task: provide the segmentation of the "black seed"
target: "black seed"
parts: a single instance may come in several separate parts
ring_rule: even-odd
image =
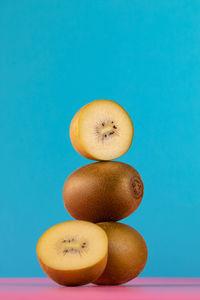
[[[110,135],[114,134],[114,131],[113,131],[108,134]]]
[[[118,128],[114,125],[113,128],[116,129]]]
[[[103,122],[102,125],[103,126],[106,124]]]
[[[115,123],[113,122],[112,120],[111,124]]]
[[[67,241],[65,239],[61,242],[65,243]]]
[[[86,242],[81,243],[84,245],[86,245]]]
[[[83,248],[85,248],[85,245],[80,246]]]
[[[107,137],[107,135],[104,136]]]
[[[68,242],[69,243],[72,241],[69,239]]]

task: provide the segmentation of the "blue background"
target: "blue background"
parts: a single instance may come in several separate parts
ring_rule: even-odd
[[[199,276],[200,262],[199,258],[200,248],[199,230],[200,226],[200,193],[199,189],[200,169],[200,24],[200,1],[189,1],[107,0],[103,1],[81,0],[66,1],[52,0],[18,0],[14,1],[0,0],[0,168],[1,198],[0,221],[0,276],[44,276],[37,261],[35,249],[38,238],[48,227],[71,218],[65,210],[62,200],[62,187],[67,176],[77,168],[90,162],[77,154],[71,145],[68,132],[71,119],[80,107],[93,100],[103,98],[118,101],[129,113],[135,125],[135,134],[133,144],[128,153],[119,159],[136,167],[144,180],[145,192],[143,201],[137,212],[122,221],[134,227],[144,236],[149,248],[149,259],[142,276]]]

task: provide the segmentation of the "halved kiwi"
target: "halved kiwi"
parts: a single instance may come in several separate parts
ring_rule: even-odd
[[[103,229],[104,229],[108,237],[108,260],[106,268],[102,274],[94,283],[101,285],[112,285],[121,284],[127,282],[136,277],[140,274],[144,267],[146,263],[147,259],[147,247],[145,241],[141,235],[133,228],[127,225],[121,223],[113,222],[106,222],[97,224]]]
[[[72,173],[66,180],[63,189],[63,196],[64,204],[68,212],[76,219],[84,220],[93,222],[112,221],[116,221],[125,218],[137,209],[143,197],[144,188],[142,180],[136,169],[129,165],[121,162],[113,161],[107,162],[98,162],[83,166]]]
[[[70,136],[72,144],[77,151],[83,156],[89,159],[103,161],[115,159],[126,153],[131,145],[134,131],[133,124],[130,117],[121,105],[111,100],[96,100],[81,108],[76,114],[72,120],[70,127]]]
[[[48,229],[40,238],[37,245],[37,256],[40,264],[44,272],[52,279],[56,282],[62,285],[82,285],[93,281],[101,275],[105,268],[107,260],[108,244],[108,240],[105,231],[98,226],[92,223],[83,221],[68,221],[56,225]]]

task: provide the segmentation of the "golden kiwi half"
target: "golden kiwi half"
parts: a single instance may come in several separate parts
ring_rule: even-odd
[[[40,238],[37,245],[37,256],[40,264],[44,272],[52,279],[59,284],[64,285],[82,285],[93,281],[99,277],[105,269],[107,261],[108,241],[105,231],[97,225],[89,222],[81,221],[68,221],[56,225],[48,229]]]
[[[134,132],[133,124],[131,118],[122,106],[115,102],[110,100],[96,100],[81,108],[72,119],[70,127],[70,136],[73,147],[83,156],[89,159],[102,161],[111,160],[119,157],[126,153],[131,146]]]

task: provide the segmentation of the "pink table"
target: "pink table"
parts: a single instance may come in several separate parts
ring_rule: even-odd
[[[54,299],[59,300],[75,300],[79,299],[96,300],[172,300],[200,300],[200,278],[138,278],[124,285],[118,286],[100,286],[90,285],[79,287],[63,287],[56,284],[47,278],[1,278],[0,281],[0,300],[50,300]]]

